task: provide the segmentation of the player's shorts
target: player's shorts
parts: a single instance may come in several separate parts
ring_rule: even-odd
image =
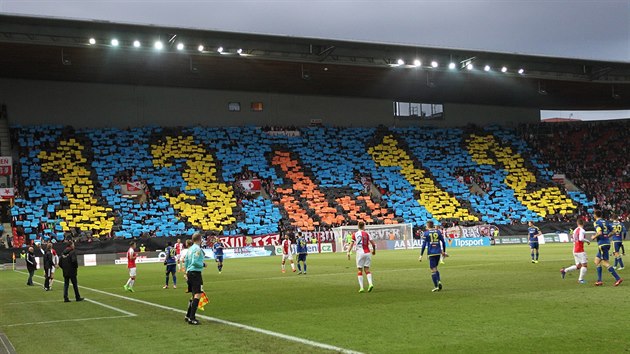
[[[224,256],[222,255],[220,256],[215,256],[215,261],[218,262],[222,263],[223,262]]]
[[[588,264],[586,252],[581,252],[575,253],[575,252],[573,253],[575,262],[576,265],[581,264]]]
[[[202,287],[203,283],[202,276],[200,271],[190,271],[187,273],[189,289],[190,290],[192,294],[197,294],[202,293]]]
[[[356,262],[357,268],[370,267],[371,265],[371,253],[356,252]]]
[[[136,267],[132,267],[134,268],[128,268],[130,278],[131,277],[135,277],[136,275]]]
[[[282,256],[282,260],[284,261],[288,259],[293,260],[293,256],[292,253],[287,253],[289,254],[283,254]]]
[[[622,246],[622,241],[614,241],[612,242],[613,246],[614,252],[619,253]]]
[[[438,265],[440,260],[440,255],[438,254],[434,255],[428,255],[430,268],[437,268]]]
[[[167,265],[166,266],[166,273],[176,273],[176,264],[169,264]]]
[[[303,261],[301,262],[306,262],[307,254],[305,253],[300,253],[299,255],[298,253],[298,258],[297,260],[298,262]]]
[[[537,249],[538,251],[539,247],[539,243],[537,242],[531,242],[529,243],[530,249]]]
[[[609,260],[609,254],[610,246],[609,244],[605,244],[603,245],[599,245],[598,247],[598,251],[596,257],[602,260]]]

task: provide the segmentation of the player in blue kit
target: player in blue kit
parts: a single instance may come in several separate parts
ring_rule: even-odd
[[[596,221],[594,222],[595,234],[592,238],[592,240],[597,240],[598,244],[598,252],[595,258],[595,263],[597,270],[598,279],[594,286],[599,286],[603,285],[602,278],[602,265],[604,265],[615,279],[616,281],[614,286],[617,286],[621,284],[623,280],[609,263],[610,237],[610,232],[612,231],[611,224],[602,218],[602,212],[598,209],[594,214]]]
[[[611,222],[611,228],[612,248],[615,259],[614,267],[616,270],[620,270],[624,269],[624,264],[620,252],[623,248],[623,240],[622,235],[624,235],[627,231],[624,225],[613,215],[611,215],[611,220],[618,220]]]
[[[538,237],[543,235],[538,227],[534,225],[532,221],[528,221],[528,239],[530,248],[531,260],[532,263],[538,263],[539,255],[539,241]]]
[[[441,281],[440,274],[437,268],[440,260],[440,256],[446,257],[446,247],[444,238],[441,232],[434,227],[433,221],[429,221],[426,223],[427,229],[424,233],[422,246],[419,260],[421,263],[426,247],[429,261],[429,264],[432,274],[431,276],[435,287],[431,292],[441,291],[443,287]]]
[[[220,274],[221,274],[223,266],[223,260],[224,256],[223,249],[223,245],[219,238],[215,238],[215,241],[212,247],[215,256],[215,260],[217,263],[217,268]]]
[[[169,274],[172,274],[173,284],[173,288],[176,289],[176,280],[177,282],[176,273],[177,260],[176,257],[176,251],[175,247],[173,247],[171,242],[168,242],[165,250],[166,256],[164,263],[166,267],[166,276],[165,285],[162,289],[168,289],[169,279]]]
[[[308,254],[307,243],[304,237],[301,232],[298,232],[298,238],[296,241],[296,249],[298,256],[297,262],[298,274],[307,274],[307,268],[306,259]],[[304,270],[302,273],[302,266],[301,268],[300,262],[302,262]]]

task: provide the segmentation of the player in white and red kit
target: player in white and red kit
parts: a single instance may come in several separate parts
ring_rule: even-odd
[[[352,241],[349,246],[347,256],[349,261],[352,249],[356,246],[356,263],[358,271],[358,280],[360,287],[359,292],[361,293],[365,292],[363,284],[364,285],[363,272],[365,272],[368,282],[368,287],[367,291],[370,292],[374,289],[372,275],[370,271],[371,261],[371,256],[375,254],[376,246],[373,240],[371,240],[369,234],[364,231],[365,224],[362,220],[358,224],[358,231],[353,234]],[[372,245],[372,249],[370,252],[370,243]]]
[[[183,245],[181,241],[181,239],[177,239],[177,241],[175,245],[174,244],[175,253],[175,257],[177,266],[177,270],[185,271],[183,269],[183,258],[182,253]]]
[[[285,263],[288,258],[290,261],[291,267],[293,272],[296,272],[291,246],[291,242],[288,235],[285,235],[281,245],[282,247],[282,256],[281,269],[282,273],[285,273]]]
[[[584,249],[584,243],[590,244],[590,242],[585,238],[584,223],[583,219],[577,219],[577,228],[573,232],[572,237],[572,241],[574,245],[573,249],[573,253],[575,261],[575,265],[566,268],[562,268],[560,271],[563,279],[566,277],[566,273],[574,271],[579,269],[579,276],[578,283],[582,284],[585,283],[584,278],[587,271],[587,267],[588,263],[586,253]]]
[[[130,246],[127,252],[128,269],[129,273],[129,278],[127,282],[123,287],[126,291],[134,292],[133,287],[135,283],[136,273],[136,262],[137,254],[135,251],[136,242],[131,240]]]

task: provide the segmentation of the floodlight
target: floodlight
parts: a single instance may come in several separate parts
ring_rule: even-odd
[[[137,40],[136,39],[133,43],[133,46],[137,48],[139,48],[141,45],[141,43]]]
[[[405,63],[403,59],[398,59],[397,62],[398,65],[404,65]]]
[[[90,45],[94,45],[96,42],[97,41],[93,38],[89,38],[89,41],[88,41]]]
[[[113,46],[117,46],[119,45],[119,41],[116,39],[112,39],[111,41],[111,45]]]
[[[474,67],[472,63],[468,63],[466,66],[467,71],[468,70],[472,70]]]
[[[240,47],[237,51],[238,54],[241,55],[243,51],[242,47],[241,49]]]
[[[156,41],[154,44],[154,48],[158,50],[164,49],[163,48],[163,43],[160,41]]]
[[[204,48],[204,46],[203,45],[199,45],[198,47],[198,51],[201,52],[203,52]]]
[[[217,52],[222,53],[224,49],[221,45],[220,47],[217,48]]]
[[[508,68],[504,66],[501,68],[501,72],[504,73],[506,73],[508,69],[506,69]]]
[[[489,65],[485,65],[484,67],[484,71],[489,72],[491,68],[490,67]]]
[[[523,72],[525,72],[523,68],[521,68],[518,70],[518,74],[522,74],[521,75],[525,73]]]
[[[436,61],[432,61],[431,63],[431,67],[436,68],[438,67],[438,62]]]
[[[421,61],[419,59],[415,59],[413,63],[414,65],[414,66],[418,67],[422,65]]]
[[[178,43],[176,47],[178,51],[179,49],[180,51],[184,49],[185,47],[183,43]]]
[[[456,68],[456,64],[452,62],[450,64],[449,62],[448,68],[452,70]]]

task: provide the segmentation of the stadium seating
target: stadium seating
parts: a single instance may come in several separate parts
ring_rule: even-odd
[[[579,213],[587,219],[596,207],[612,212],[624,218],[630,217],[630,199],[627,192],[630,187],[630,150],[627,141],[630,136],[630,120],[621,121],[557,123],[557,124],[544,123],[520,126],[520,133],[528,144],[537,150],[544,160],[549,162],[549,169],[557,173],[564,175],[583,191],[587,192],[589,196],[580,191],[569,191],[568,195],[577,203],[582,204]]]
[[[363,220],[379,224],[407,222],[422,226],[427,220],[505,224],[530,220],[539,221],[553,215],[567,216],[593,205],[583,192],[566,193],[552,183],[550,169],[517,132],[497,127],[472,132],[461,129],[426,128],[349,128],[307,127],[299,129],[299,135],[269,134],[257,127],[200,127],[178,128],[146,127],[127,129],[74,129],[58,126],[17,127],[22,190],[12,210],[16,224],[30,240],[44,232],[48,237],[62,238],[69,231],[105,235],[113,231],[116,236],[129,238],[148,233],[158,236],[189,235],[198,230],[218,232],[225,235],[274,233],[289,229],[315,230]],[[277,198],[272,200],[266,193],[252,197],[235,188],[244,171],[272,184]],[[148,203],[140,203],[121,194],[121,183],[137,181],[147,184]],[[484,193],[473,193],[470,187],[457,179],[456,170],[462,170],[481,177],[485,186]],[[362,177],[367,177],[376,188],[362,185]],[[51,229],[43,230],[42,224],[51,225]],[[382,194],[365,193],[379,189]]]

